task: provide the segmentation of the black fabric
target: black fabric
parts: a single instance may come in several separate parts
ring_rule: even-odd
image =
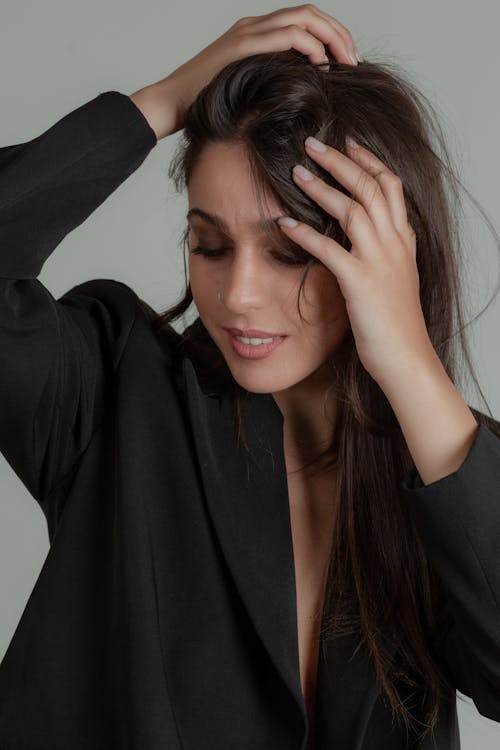
[[[294,564],[284,456],[282,415],[271,395],[240,391],[250,456],[239,447],[233,401],[228,392],[215,390],[176,340],[153,333],[149,306],[124,282],[99,278],[78,285],[56,300],[37,278],[44,263],[66,234],[83,222],[144,160],[156,143],[155,133],[129,97],[111,90],[78,107],[34,140],[0,149],[0,450],[45,513],[51,546],[0,668],[0,750],[203,750],[207,748],[249,750],[305,750],[308,728],[299,675]],[[459,690],[471,697],[482,716],[500,721],[500,438],[483,424],[465,460],[455,473],[424,487],[413,469],[401,482],[401,499],[410,507],[421,538],[446,592],[451,618],[442,639],[443,659]],[[321,645],[318,667],[316,714],[316,750],[400,750],[406,747],[404,729],[394,724],[356,639],[347,637]],[[441,715],[435,736],[426,740],[422,750],[460,748],[455,701]]]

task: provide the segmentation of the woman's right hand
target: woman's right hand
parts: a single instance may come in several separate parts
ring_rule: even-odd
[[[204,86],[222,69],[231,62],[254,54],[295,49],[308,57],[312,64],[319,64],[325,61],[327,49],[338,62],[356,65],[361,58],[358,53],[351,34],[338,20],[309,3],[299,6],[285,8],[259,16],[249,16],[240,19],[212,43],[165,78],[132,94],[131,98],[142,111],[159,139],[178,131],[183,127],[184,113]]]

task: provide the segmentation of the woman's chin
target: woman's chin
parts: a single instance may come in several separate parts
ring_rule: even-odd
[[[239,362],[235,362],[233,358],[230,359],[226,358],[226,362],[233,377],[240,387],[250,392],[257,393],[272,393],[286,390],[304,379],[303,373],[297,372],[295,378],[293,373],[289,367],[285,369],[274,366],[264,360],[259,360]]]

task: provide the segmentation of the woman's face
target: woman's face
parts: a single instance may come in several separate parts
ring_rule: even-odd
[[[304,267],[286,265],[280,262],[264,228],[259,226],[260,213],[251,178],[249,163],[243,146],[215,142],[205,147],[189,181],[189,274],[192,293],[200,317],[209,334],[222,353],[233,376],[240,386],[251,392],[262,393],[282,391],[316,375],[317,381],[319,368],[330,360],[350,327],[344,300],[334,275],[321,262],[310,268],[301,296],[300,308],[305,321],[301,320],[297,308],[297,295]],[[240,354],[233,346],[234,337],[224,328],[257,329],[272,335],[286,336],[266,357],[259,356],[267,346],[244,345]],[[282,213],[272,197],[266,196],[265,208],[274,221]],[[198,246],[220,253],[219,257],[212,258],[191,252]],[[210,215],[220,219],[218,228],[208,220]],[[258,357],[245,356],[245,351]]]

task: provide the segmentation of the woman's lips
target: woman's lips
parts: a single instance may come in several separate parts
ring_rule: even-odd
[[[235,334],[231,333],[231,331],[226,329],[233,351],[241,357],[245,359],[261,359],[269,356],[286,340],[287,336],[276,338],[270,343],[265,343],[256,345],[252,344],[246,344],[238,340]],[[256,336],[248,338],[270,338],[273,336]]]

